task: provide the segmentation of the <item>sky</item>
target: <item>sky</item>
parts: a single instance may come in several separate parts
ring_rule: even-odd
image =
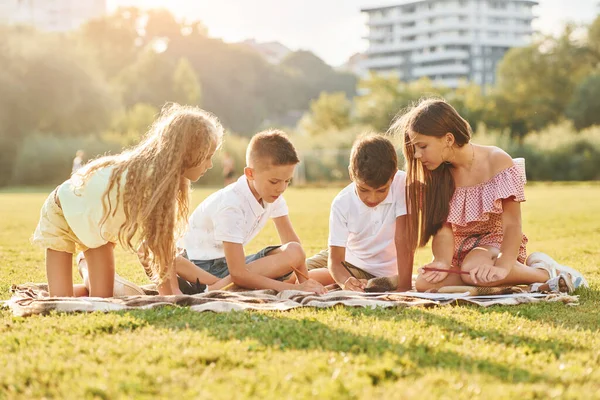
[[[200,20],[207,26],[210,36],[221,38],[227,42],[235,42],[253,38],[260,42],[278,41],[293,50],[310,50],[331,65],[342,65],[352,54],[366,50],[367,42],[362,38],[366,35],[365,16],[360,13],[361,8],[399,3],[398,1],[374,0],[183,0],[107,0],[110,11],[121,5],[134,5],[140,7],[161,7],[168,8],[179,18],[190,20]],[[566,21],[589,23],[597,16],[600,9],[600,0],[539,0],[539,5],[534,8],[534,14],[538,17],[534,22],[534,28],[544,33],[557,34]]]

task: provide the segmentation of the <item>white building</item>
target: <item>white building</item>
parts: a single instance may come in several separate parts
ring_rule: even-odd
[[[531,23],[534,18],[532,8],[539,2],[527,0],[413,0],[394,5],[361,9],[367,15],[369,32],[368,37],[369,45],[364,66],[366,70],[387,74],[397,74],[404,82],[426,77],[450,87],[456,87],[464,80],[471,80],[480,85],[494,84],[496,65],[508,49],[529,44],[533,31]]]
[[[77,28],[90,19],[100,17],[106,14],[107,10],[107,0],[0,0],[0,23],[14,25],[26,25],[33,26],[42,31],[69,31]]]

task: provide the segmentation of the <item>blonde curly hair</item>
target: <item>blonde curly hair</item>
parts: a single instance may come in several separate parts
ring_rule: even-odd
[[[115,215],[121,200],[126,220],[120,228],[118,233],[119,241],[129,251],[138,251],[139,256],[147,262],[143,264],[147,275],[158,284],[162,283],[171,271],[176,254],[176,241],[183,233],[186,227],[189,209],[190,181],[183,175],[185,171],[202,163],[222,144],[223,128],[215,116],[199,108],[169,104],[162,109],[160,115],[149,129],[143,141],[131,149],[114,156],[102,157],[88,164],[78,172],[80,185],[84,185],[95,172],[106,167],[114,167],[107,187],[102,197],[103,211],[101,226],[111,217]],[[117,204],[111,204],[109,193],[115,189],[117,194]],[[120,186],[124,173],[126,181],[123,188]]]

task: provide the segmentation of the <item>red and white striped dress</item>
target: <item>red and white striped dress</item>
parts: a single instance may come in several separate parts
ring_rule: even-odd
[[[503,238],[502,214],[503,210],[502,199],[511,199],[518,202],[525,202],[524,189],[526,179],[523,159],[516,159],[514,165],[501,171],[488,181],[474,186],[464,187],[457,187],[451,200],[449,214],[447,221],[451,224],[454,236],[454,248],[453,265],[459,267],[468,253],[476,247],[485,245],[500,248]],[[517,260],[524,264],[526,257],[526,245],[529,239],[523,234]]]

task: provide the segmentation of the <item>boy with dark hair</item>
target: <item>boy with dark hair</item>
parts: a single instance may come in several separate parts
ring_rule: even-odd
[[[353,145],[350,158],[349,173],[352,183],[342,190],[332,202],[330,215],[328,249],[308,259],[307,263],[310,275],[325,285],[336,281],[343,289],[363,292],[368,279],[398,275],[398,290],[411,290],[413,255],[404,237],[406,230],[405,173],[398,170],[397,154],[393,145],[388,139],[380,135],[372,134],[358,138]],[[326,270],[318,268],[326,264],[328,269],[328,275]]]
[[[296,280],[291,274],[295,268],[306,275],[305,254],[289,219],[287,205],[282,195],[289,185],[296,165],[299,161],[295,148],[284,133],[278,129],[257,133],[248,144],[244,174],[236,182],[212,194],[197,207],[190,218],[188,230],[179,245],[185,249],[185,254],[177,259],[176,268],[182,293],[191,294],[205,290],[200,282],[210,284],[210,289],[218,289],[232,282],[239,286],[254,289],[274,289],[278,291],[291,289],[324,293],[324,288],[320,283],[297,276],[299,285],[293,284]],[[271,217],[274,222],[282,245],[269,246],[255,254],[246,256],[243,247],[257,235]]]

